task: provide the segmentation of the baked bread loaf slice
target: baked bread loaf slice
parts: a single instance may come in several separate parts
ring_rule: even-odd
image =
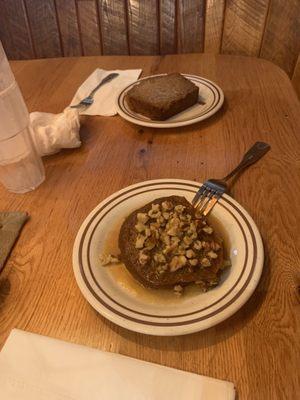
[[[197,103],[198,99],[199,89],[195,84],[177,72],[168,75],[158,76],[143,80],[131,88],[127,93],[125,99],[129,107],[135,112],[143,115],[153,120],[165,120]]]
[[[195,209],[184,197],[172,196],[158,199],[133,212],[126,218],[121,227],[119,237],[120,259],[135,278],[146,287],[157,288],[173,287],[177,285],[183,286],[194,282],[200,285],[205,290],[218,284],[221,272],[224,265],[224,252],[222,239],[217,237],[213,230],[204,219],[196,218]]]

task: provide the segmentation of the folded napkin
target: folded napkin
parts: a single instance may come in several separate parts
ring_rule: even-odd
[[[116,354],[108,353],[85,347],[13,329],[0,354],[0,387],[1,399],[6,400],[111,400],[160,400],[164,399],[181,400],[233,400],[235,396],[234,387],[232,383],[181,371],[137,360]]]
[[[117,97],[123,88],[137,80],[141,73],[142,69],[130,70],[120,70],[108,71],[100,69],[96,69],[83,83],[78,89],[70,105],[74,105],[78,103],[84,98],[88,96],[95,87],[99,84],[102,79],[111,73],[115,72],[120,75],[101,87],[94,95],[94,103],[89,107],[80,109],[80,115],[93,115],[112,116],[117,114],[116,103]]]
[[[69,107],[59,114],[55,114],[40,112],[32,112],[30,115],[30,119],[31,135],[37,149],[38,153],[42,156],[53,154],[58,152],[63,148],[73,148],[80,147],[81,143],[79,134],[80,124],[78,111],[75,109],[70,109]]]
[[[0,271],[1,271],[17,239],[23,226],[28,218],[28,214],[23,212],[0,212]],[[0,390],[1,393],[1,387]]]

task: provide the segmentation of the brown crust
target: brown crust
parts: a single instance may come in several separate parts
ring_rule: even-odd
[[[193,219],[195,218],[195,212],[193,207],[184,197],[176,196],[171,196],[158,199],[147,204],[139,209],[134,211],[126,218],[121,227],[119,237],[119,247],[121,254],[121,260],[132,275],[145,286],[155,288],[172,287],[179,284],[184,285],[195,282],[202,281],[205,285],[210,286],[212,281],[219,282],[219,277],[224,260],[223,249],[223,245],[221,240],[214,233],[209,235],[199,229],[198,234],[198,239],[210,242],[216,242],[222,247],[218,251],[218,258],[211,261],[211,266],[206,268],[194,267],[188,265],[174,272],[168,271],[161,275],[157,273],[156,267],[153,263],[153,260],[145,265],[141,265],[139,261],[139,250],[135,249],[135,244],[138,233],[135,228],[138,213],[147,213],[151,208],[152,204],[161,204],[165,201],[170,201],[174,206],[179,205],[184,205],[186,209]],[[199,259],[203,257],[203,250],[196,255]]]
[[[199,89],[196,85],[182,75],[177,73],[176,73],[150,78],[142,81],[129,90],[125,97],[128,105],[133,111],[146,116],[147,117],[154,120],[165,120],[197,103],[198,99]]]

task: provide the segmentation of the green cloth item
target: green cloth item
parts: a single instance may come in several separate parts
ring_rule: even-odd
[[[0,212],[0,271],[2,270],[9,255],[18,237],[23,226],[29,217],[27,213],[23,212]]]

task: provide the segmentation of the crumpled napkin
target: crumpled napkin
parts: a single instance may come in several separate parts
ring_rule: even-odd
[[[112,400],[159,400],[163,399],[182,400],[235,400],[235,391],[232,383],[173,369],[127,357],[53,339],[15,329],[11,333],[0,354],[0,387],[1,399],[6,400]]]
[[[99,84],[102,79],[111,73],[115,72],[119,74],[119,76],[100,87],[94,96],[94,103],[88,107],[79,109],[80,115],[91,115],[112,116],[117,114],[116,101],[121,90],[138,79],[142,71],[141,69],[129,70],[118,70],[108,71],[101,69],[96,69],[82,84],[78,89],[70,105],[74,105],[80,102],[84,98],[88,96],[95,87]]]
[[[40,156],[50,155],[58,152],[63,148],[75,148],[80,147],[81,143],[79,134],[80,124],[78,110],[67,107],[62,113],[58,114],[39,112],[32,112],[30,115],[30,125],[31,135]]]

